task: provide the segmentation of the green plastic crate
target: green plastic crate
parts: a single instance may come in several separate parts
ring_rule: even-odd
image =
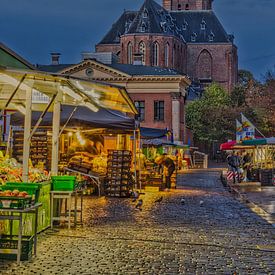
[[[6,185],[2,186],[1,188],[4,190],[12,190],[10,191],[16,190],[14,189],[21,191],[19,192],[25,191],[30,195],[32,195],[35,202],[36,203],[38,202],[39,194],[40,194],[40,190],[41,186],[39,184],[31,183],[19,183],[7,182]]]
[[[76,176],[52,176],[52,190],[55,191],[74,191],[76,187]]]
[[[11,239],[10,236],[1,236],[0,243],[0,249],[5,249],[3,250],[5,251],[0,253],[0,259],[15,260],[17,259],[17,255],[12,253],[11,249],[17,249],[18,247],[18,238],[13,236]],[[22,238],[21,247],[21,261],[31,260],[32,255],[33,242],[34,243],[33,237],[24,237]]]
[[[22,209],[26,208],[30,206],[32,202],[32,200],[30,197],[24,198],[26,197],[12,197],[0,196],[0,210],[3,209]],[[6,206],[7,202],[9,205],[10,206]]]

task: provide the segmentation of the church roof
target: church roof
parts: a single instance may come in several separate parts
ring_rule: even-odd
[[[145,0],[145,1],[141,8],[138,12],[125,12],[112,27],[111,29],[99,44],[118,44],[120,41],[120,36],[127,34],[152,34],[173,35],[181,39],[182,41],[190,43],[228,43],[233,42],[233,36],[228,35],[213,11],[211,10],[168,11],[154,1],[152,0]]]
[[[209,10],[194,11],[188,10],[190,11],[175,11],[170,13],[173,18],[175,18],[177,26],[183,31],[183,35],[186,41],[191,43],[194,42],[196,43],[217,42],[221,43],[230,42],[230,36],[226,32],[218,19],[213,11]],[[193,36],[193,41],[191,40]]]
[[[132,76],[176,76],[183,75],[177,71],[173,69],[165,68],[140,65],[127,64],[113,63],[114,64],[109,64],[107,65],[111,67],[122,72],[124,72]]]
[[[137,12],[135,11],[124,11],[124,12],[118,20],[114,23],[109,31],[103,38],[99,44],[119,44],[120,42],[120,36],[124,34],[127,27],[128,26],[132,23],[137,14]]]

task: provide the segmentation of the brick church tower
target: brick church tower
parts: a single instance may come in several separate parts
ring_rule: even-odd
[[[226,32],[219,20],[212,9],[212,4],[213,0],[163,0],[163,6],[161,6],[153,0],[145,0],[139,11],[125,11],[118,20],[114,23],[109,31],[96,46],[96,52],[111,52],[119,57],[119,63],[126,64],[150,66],[175,69],[180,73],[188,76],[196,82],[200,82],[204,87],[214,82],[219,83],[230,92],[237,82],[238,62],[237,48],[234,43],[234,37]]]
[[[163,0],[163,7],[168,10],[211,10],[212,8],[212,4],[213,0]]]

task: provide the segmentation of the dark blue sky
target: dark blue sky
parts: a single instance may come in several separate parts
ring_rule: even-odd
[[[33,63],[46,64],[50,63],[50,52],[56,51],[62,53],[61,63],[75,63],[80,61],[80,52],[94,50],[94,45],[99,41],[125,9],[130,10],[137,10],[144,0],[1,0],[0,17],[0,40],[29,61]],[[251,70],[258,79],[269,69],[273,68],[275,63],[275,0],[214,0],[214,10],[223,24],[227,32],[235,34],[235,42],[239,49],[239,68]]]

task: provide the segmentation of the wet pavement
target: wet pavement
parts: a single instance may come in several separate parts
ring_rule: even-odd
[[[275,249],[274,228],[244,204],[234,198],[221,184],[219,171],[210,169],[206,171],[201,170],[193,171],[179,176],[177,189],[170,192],[150,193],[141,196],[143,202],[142,211],[135,209],[136,203],[129,199],[89,198],[85,199],[85,225],[72,230],[64,229],[54,231],[48,230],[39,236],[38,256],[30,262],[23,262],[19,268],[14,262],[0,261],[0,274],[7,274],[275,274]],[[154,202],[162,196],[162,202]]]

